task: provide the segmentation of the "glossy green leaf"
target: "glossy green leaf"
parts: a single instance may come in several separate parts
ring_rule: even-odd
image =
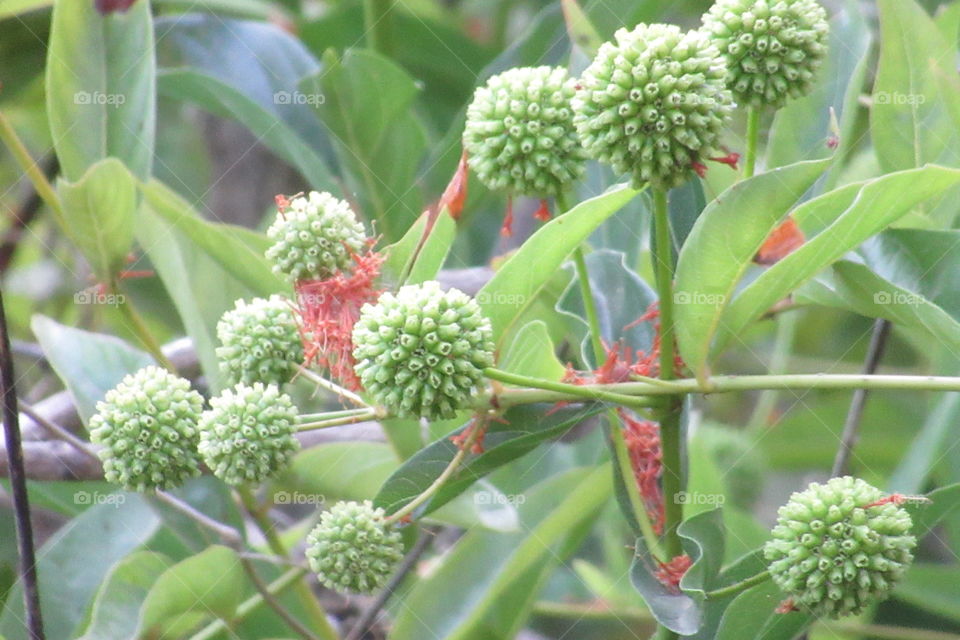
[[[513,408],[503,415],[505,422],[494,421],[490,423],[483,442],[484,450],[481,454],[468,456],[451,478],[421,510],[422,514],[430,513],[466,490],[478,479],[500,467],[528,453],[544,442],[560,436],[577,424],[599,412],[601,408],[576,406],[563,408],[544,415],[550,407],[545,405],[527,405]],[[398,510],[428,487],[447,466],[459,450],[450,438],[463,432],[465,426],[431,443],[408,460],[385,481],[373,502],[390,513]]]
[[[244,228],[232,225],[206,221],[182,198],[165,185],[155,180],[141,186],[141,190],[152,212],[180,231],[221,266],[228,273],[256,294],[264,297],[286,290],[287,286],[273,273],[264,253],[270,243],[265,236]]]
[[[940,195],[960,182],[960,170],[934,166],[927,166],[923,168],[892,173],[864,183],[856,197],[829,226],[798,249],[768,269],[742,291],[727,308],[722,317],[715,346],[717,351],[771,306],[845,254],[907,213],[913,207],[929,199]],[[817,200],[803,206],[821,206],[832,198],[836,192],[830,192]],[[840,199],[846,198],[846,193],[841,189]]]
[[[504,370],[517,374],[531,376],[539,379],[559,381],[565,375],[566,369],[556,356],[556,348],[549,334],[546,324],[541,321],[533,321],[522,327],[516,334],[513,341],[499,358],[498,367]]]
[[[399,240],[382,251],[386,254],[384,272],[395,281],[396,287],[406,284],[416,284],[435,279],[447,258],[456,236],[456,222],[445,209],[438,212],[428,208]]]
[[[202,552],[178,563],[164,572],[156,581],[144,600],[142,605],[137,637],[180,637],[199,623],[214,616],[229,621],[233,616],[243,596],[247,578],[240,560],[235,551],[219,545],[212,545]]]
[[[799,634],[813,623],[814,619],[811,615],[800,612],[785,614],[776,613],[776,609],[785,597],[772,582],[767,581],[740,594],[727,608],[722,617],[715,640],[742,640],[746,638],[762,638],[766,640],[794,640]]]
[[[419,581],[399,607],[391,637],[397,640],[420,640],[425,637],[440,637],[450,640],[478,640],[514,637],[519,630],[546,574],[574,550],[610,495],[609,466],[603,465],[592,470],[576,469],[538,485],[526,493],[524,502],[518,506],[522,525],[516,533],[500,533],[474,529],[461,538],[436,571]]]
[[[86,423],[95,412],[95,404],[125,376],[153,363],[153,359],[147,354],[132,347],[114,336],[94,333],[60,324],[50,318],[36,314],[31,321],[31,328],[52,367],[72,395],[79,414]]]
[[[385,481],[397,468],[398,460],[388,444],[380,442],[333,442],[305,449],[297,453],[289,467],[272,482],[272,500],[278,504],[331,504],[338,500],[364,500],[375,494]]]
[[[764,173],[736,184],[707,206],[694,225],[678,259],[675,295],[675,312],[679,347],[686,363],[699,375],[705,374],[711,341],[720,328],[720,317],[732,298],[735,288],[770,232],[829,165],[830,159],[799,163]]]
[[[0,19],[4,19],[10,17],[20,15],[27,12],[49,7],[53,5],[53,0],[3,0],[0,4]]]
[[[543,226],[526,241],[523,245],[497,272],[478,294],[477,299],[486,316],[491,320],[495,338],[499,343],[506,336],[512,325],[571,253],[582,242],[602,223],[633,198],[639,192],[622,184],[604,194],[580,203],[564,214],[555,218]]]
[[[138,177],[145,179],[150,176],[154,144],[156,109],[154,38],[150,2],[142,0],[126,11],[100,15],[92,2],[57,2],[54,7],[46,76],[46,104],[52,138],[63,175],[70,181],[79,181],[90,165],[111,156],[118,158]]]
[[[139,618],[140,608],[150,589],[159,576],[171,566],[171,561],[163,555],[150,551],[136,551],[113,565],[96,595],[91,607],[89,623],[79,640],[127,640],[135,636]]]
[[[935,163],[954,165],[960,162],[960,82],[955,69],[956,42],[947,42],[925,10],[915,0],[878,0],[881,48],[871,111],[871,133],[881,167],[888,172]]]
[[[58,181],[58,190],[62,205],[65,231],[89,263],[98,282],[110,283],[124,266],[133,241],[134,216],[137,205],[137,194],[134,178],[123,164],[115,158],[107,158],[91,165],[77,182]]]
[[[160,522],[147,503],[139,496],[131,493],[122,493],[123,502],[103,503],[89,508],[48,539],[37,552],[41,604],[47,638],[73,638],[75,629],[83,620],[85,610],[114,564],[149,541],[159,529]],[[23,625],[23,599],[21,586],[17,584],[9,595],[0,623],[0,634],[8,640],[27,640],[28,636]]]
[[[934,613],[942,617],[960,623],[960,583],[957,579],[957,568],[955,564],[946,565],[923,563],[914,563],[893,592],[893,597],[926,611]]]

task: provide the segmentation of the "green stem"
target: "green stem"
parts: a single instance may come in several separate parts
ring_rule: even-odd
[[[770,575],[769,571],[765,570],[755,575],[747,578],[739,582],[704,593],[707,600],[715,599],[719,599],[733,595],[762,583],[769,579]]]
[[[653,252],[655,278],[659,301],[660,325],[660,379],[668,381],[676,378],[673,297],[673,258],[667,195],[665,189],[654,189],[652,194],[654,203]],[[659,415],[662,461],[662,482],[665,509],[664,545],[667,557],[672,558],[683,553],[681,542],[677,529],[682,521],[682,504],[676,499],[683,487],[682,476],[680,418],[683,399],[675,395]]]
[[[382,54],[389,55],[392,43],[392,33],[390,15],[392,0],[364,0],[363,4],[364,10],[364,25],[367,44],[370,49]]]
[[[304,366],[300,365],[298,374],[312,382],[320,388],[324,389],[333,393],[342,399],[344,399],[362,408],[368,408],[369,406],[359,395],[327,379]]]
[[[298,425],[297,430],[301,432],[352,424],[372,419],[378,417],[378,411],[372,408],[352,415],[344,415],[324,420],[319,420],[311,422],[303,422]]]
[[[176,375],[176,368],[170,360],[165,356],[159,343],[133,305],[121,292],[118,282],[114,281],[110,286],[111,291],[121,302],[116,306],[127,323],[129,329],[135,334],[143,346],[154,358],[160,365]]]
[[[502,407],[537,402],[556,402],[555,398],[566,400],[574,400],[583,399],[602,402],[609,402],[614,404],[637,408],[645,408],[660,406],[661,402],[653,401],[640,395],[628,395],[604,390],[598,385],[577,385],[534,378],[493,368],[484,369],[484,375],[490,379],[509,384],[533,388],[534,393],[530,393],[531,389],[501,390],[497,395],[498,404]]]
[[[757,107],[750,106],[747,111],[746,146],[744,161],[743,178],[749,178],[754,176],[759,143],[760,121],[760,111]]]
[[[274,525],[269,519],[266,512],[258,502],[249,487],[237,487],[237,493],[245,509],[250,515],[265,539],[270,550],[279,557],[289,558],[289,554],[276,532]],[[315,596],[303,574],[295,586],[298,596],[311,621],[313,629],[325,640],[339,640],[339,635],[329,622],[324,609]]]
[[[19,137],[12,125],[4,114],[0,111],[0,138],[10,151],[18,165],[31,182],[36,192],[52,211],[61,228],[66,228],[61,204],[54,188],[50,183],[38,163],[34,161],[25,145]]]
[[[573,255],[581,294],[584,304],[586,319],[590,328],[590,336],[596,367],[602,366],[606,358],[606,352],[600,330],[599,318],[596,307],[584,254],[582,247],[577,247]]]
[[[308,573],[304,568],[297,567],[287,571],[267,586],[267,591],[274,596],[280,595],[291,586],[297,583]],[[263,594],[257,593],[239,605],[229,624],[236,624],[241,622],[266,602]],[[188,640],[212,640],[229,629],[228,623],[222,619],[217,619],[192,636]]]

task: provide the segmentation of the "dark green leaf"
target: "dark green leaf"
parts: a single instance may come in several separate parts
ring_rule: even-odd
[[[765,640],[793,640],[815,620],[807,613],[795,612],[784,614],[776,613],[776,608],[785,597],[773,583],[768,581],[741,593],[727,608],[723,615],[715,640],[742,640],[746,638],[761,638]]]

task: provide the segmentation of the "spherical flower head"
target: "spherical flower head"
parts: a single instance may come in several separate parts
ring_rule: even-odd
[[[435,281],[418,285],[403,286],[396,294],[384,293],[375,304],[364,305],[353,333],[355,368],[363,387],[381,405],[394,415],[411,418],[443,419],[453,417],[457,411],[467,407],[471,397],[481,384],[483,369],[492,365],[494,349],[491,326],[474,300],[459,290],[442,291]]]
[[[859,479],[847,476],[833,479],[824,484],[813,483],[803,492],[794,493],[787,504],[780,508],[778,520],[772,532],[773,539],[766,543],[764,551],[773,580],[781,589],[792,597],[794,604],[818,616],[835,618],[857,614],[872,603],[884,599],[911,563],[916,540],[909,532],[913,524],[908,513],[893,501],[884,499],[880,490]]]
[[[581,141],[590,156],[613,167],[615,171],[630,175],[635,188],[647,182],[657,188],[671,188],[683,182],[702,158],[717,152],[715,145],[733,108],[732,98],[724,83],[726,68],[716,49],[703,34],[695,31],[684,33],[674,25],[640,24],[632,30],[620,29],[615,34],[615,41],[604,43],[593,61],[583,73],[573,104],[575,114],[574,119]]]
[[[816,71],[820,66],[826,53],[829,28],[826,11],[816,0],[718,0],[703,17],[703,29],[718,48],[728,67],[727,83],[738,103],[757,107],[766,106],[780,108],[790,99],[806,95],[811,89]]]
[[[238,384],[210,400],[211,407],[200,416],[198,451],[215,476],[232,486],[261,482],[286,467],[292,457],[300,448],[299,441],[295,438],[299,412],[288,395],[281,393],[276,385],[264,385],[258,382],[252,385]]]
[[[306,554],[310,566],[324,585],[341,592],[372,593],[382,587],[404,555],[400,533],[384,520],[384,512],[381,508],[374,509],[370,501],[363,502],[339,502],[322,515],[319,523],[308,536]]]
[[[299,364],[304,361],[304,352],[295,314],[290,301],[280,295],[274,295],[267,299],[257,298],[250,301],[237,300],[234,309],[225,312],[217,326],[217,335],[221,345],[216,350],[220,368],[230,384],[259,382],[280,385],[291,380]]]
[[[266,232],[273,244],[266,250],[266,257],[273,262],[273,271],[291,281],[329,278],[351,266],[353,260],[352,255],[360,253],[368,241],[363,226],[356,218],[349,204],[325,192],[321,193],[313,191],[308,196],[295,198],[279,211],[276,219]]]
[[[174,488],[183,484],[187,479],[199,475],[199,457],[196,450],[198,441],[197,422],[204,403],[200,394],[192,390],[188,381],[156,366],[148,366],[126,377],[97,404],[97,414],[90,419],[89,428],[91,441],[102,446],[98,453],[102,461],[106,479],[132,492]]]
[[[586,157],[577,137],[570,102],[575,92],[575,83],[564,68],[541,66],[515,68],[490,78],[485,86],[477,88],[472,103],[468,106],[463,142],[468,154],[468,164],[490,190],[543,198],[556,195],[567,188],[583,174]]]

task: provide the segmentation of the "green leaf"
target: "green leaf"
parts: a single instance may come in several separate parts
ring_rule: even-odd
[[[375,220],[387,239],[395,239],[421,214],[421,198],[415,183],[418,165],[425,149],[425,136],[421,123],[411,114],[410,106],[418,91],[416,83],[405,71],[389,60],[369,51],[351,49],[338,61],[331,51],[323,57],[324,72],[306,78],[301,84],[301,91],[307,95],[324,96],[314,106],[322,121],[326,124],[334,138],[342,163],[348,171],[352,191],[359,195],[361,208],[369,218]]]
[[[942,460],[944,451],[956,440],[956,429],[960,421],[960,394],[944,394],[937,401],[933,408],[926,417],[922,426],[888,482],[889,490],[909,495],[919,493],[925,485],[936,464]]]
[[[479,478],[531,451],[545,441],[559,437],[577,424],[601,411],[600,407],[565,407],[545,415],[550,406],[542,405],[527,405],[513,408],[503,415],[505,422],[492,421],[484,437],[484,451],[480,454],[468,456],[451,478],[420,511],[421,515],[430,513],[466,490]],[[389,513],[397,511],[433,483],[459,450],[451,440],[452,436],[461,434],[466,426],[436,440],[409,459],[386,480],[373,502]]]
[[[926,495],[927,501],[909,502],[903,506],[910,514],[913,521],[912,533],[919,539],[928,533],[943,519],[960,508],[960,482],[934,490]]]
[[[801,612],[792,612],[788,614],[775,613],[775,609],[785,597],[772,582],[767,581],[740,594],[727,608],[722,617],[715,640],[742,640],[746,638],[761,638],[765,640],[792,640],[813,623],[814,619],[811,615]]]
[[[523,245],[497,272],[478,294],[477,299],[485,315],[491,320],[495,339],[498,343],[502,341],[518,317],[533,301],[555,272],[578,245],[582,242],[605,220],[627,203],[639,192],[624,185],[620,185],[603,194],[580,203],[567,212],[544,225],[526,241]]]
[[[182,198],[165,185],[154,180],[141,186],[141,190],[152,211],[180,231],[214,260],[228,273],[256,294],[264,297],[284,291],[288,288],[273,272],[264,255],[270,241],[263,235],[238,226],[206,221]]]
[[[227,621],[231,620],[244,594],[244,586],[247,580],[240,559],[234,550],[214,544],[202,552],[178,563],[164,572],[156,581],[144,600],[142,605],[137,637],[180,637],[212,615]]]
[[[94,333],[60,324],[44,315],[34,315],[31,321],[31,328],[52,367],[71,394],[79,415],[86,423],[95,412],[95,404],[125,376],[153,363],[149,355],[132,347],[115,336]]]
[[[296,454],[291,463],[272,483],[273,501],[278,504],[315,504],[332,503],[338,500],[364,500],[375,494],[398,465],[397,458],[388,444],[379,442],[333,442],[305,449]]]
[[[576,548],[610,495],[609,466],[603,465],[591,470],[577,469],[545,481],[528,491],[518,509],[522,523],[517,532],[505,533],[474,529],[461,538],[436,571],[419,581],[401,603],[391,635],[396,640],[420,640],[426,637],[441,637],[447,640],[479,640],[514,637],[523,623],[545,577]]]
[[[396,287],[408,284],[418,284],[436,278],[448,255],[456,237],[456,222],[445,208],[439,211],[427,209],[397,242],[383,249],[385,255],[384,272],[394,279]]]
[[[546,323],[536,320],[522,327],[516,334],[512,342],[500,357],[498,365],[503,370],[540,379],[558,381],[564,376],[566,369],[556,356],[556,348],[549,334]]]
[[[957,164],[960,160],[960,82],[955,69],[956,42],[947,42],[923,8],[913,0],[878,0],[881,46],[871,112],[871,133],[881,167],[887,172],[922,166],[927,163]]]
[[[135,636],[139,617],[140,608],[150,589],[159,576],[171,566],[170,560],[161,554],[150,551],[139,551],[132,553],[113,565],[99,589],[92,604],[89,623],[79,640],[127,640]]]
[[[45,85],[47,113],[53,142],[63,175],[70,181],[79,181],[90,165],[111,156],[118,158],[138,177],[145,179],[150,176],[154,144],[156,109],[154,42],[150,2],[141,0],[125,11],[99,15],[92,2],[59,2],[54,5]]]
[[[906,602],[925,611],[931,612],[950,620],[960,623],[960,583],[957,579],[957,568],[955,564],[947,565],[920,563],[914,563],[895,589],[893,595],[896,599]]]
[[[0,5],[0,20],[43,8],[49,7],[53,5],[53,0],[4,0]]]
[[[716,352],[775,303],[845,254],[904,215],[913,207],[944,192],[960,182],[960,170],[931,166],[894,173],[863,183],[853,201],[845,208],[848,190],[842,189],[824,195],[800,207],[817,207],[830,209],[831,199],[837,200],[838,206],[832,210],[842,212],[829,226],[798,249],[768,269],[742,291],[727,308],[723,315],[714,347]]]
[[[62,205],[66,233],[88,261],[98,282],[107,284],[111,283],[124,266],[133,241],[134,216],[137,205],[137,196],[134,178],[123,164],[115,158],[107,158],[91,165],[77,182],[59,181],[57,186]]]
[[[104,503],[91,507],[70,521],[70,525],[62,528],[46,541],[37,554],[41,603],[46,633],[49,638],[76,638],[75,630],[84,618],[84,612],[112,566],[133,551],[147,543],[159,529],[160,520],[140,496],[130,493],[117,494],[123,498],[122,502]],[[0,623],[0,634],[8,640],[27,640],[27,634],[22,621],[24,617],[22,589],[18,583],[9,595]]]
[[[719,328],[721,315],[732,297],[736,286],[752,263],[752,259],[770,233],[789,210],[830,164],[830,159],[799,163],[765,173],[735,184],[707,206],[694,225],[678,258],[675,297],[675,308],[678,342],[684,360],[700,377],[705,373],[710,344]]]
[[[596,55],[603,42],[602,38],[594,27],[589,18],[580,7],[576,0],[561,0],[561,5],[568,33],[572,42],[579,46],[587,56],[592,57]]]

